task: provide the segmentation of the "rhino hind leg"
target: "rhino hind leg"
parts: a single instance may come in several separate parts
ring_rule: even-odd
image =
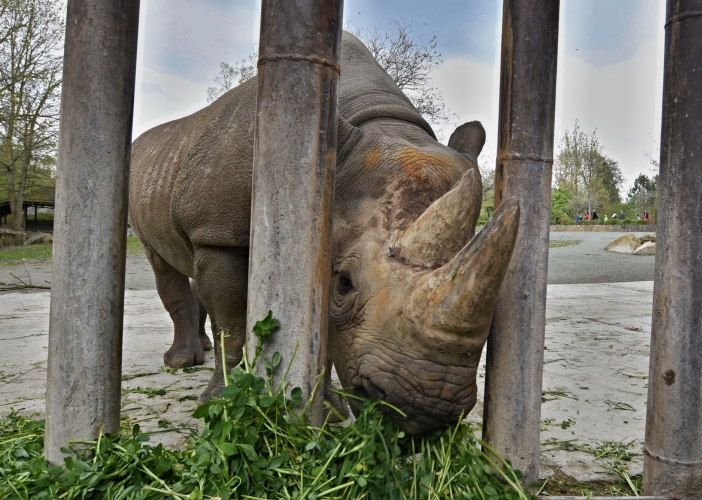
[[[204,352],[198,334],[198,320],[199,314],[197,302],[192,294],[189,282],[189,278],[178,271],[157,254],[154,250],[145,244],[145,252],[154,272],[159,295],[174,324],[174,340],[172,346],[164,355],[164,363],[171,368],[184,368],[204,364]]]
[[[215,370],[208,386],[200,397],[200,403],[206,403],[211,397],[220,395],[224,385],[221,350],[222,332],[224,332],[224,347],[227,372],[235,367],[241,360],[246,337],[246,306],[248,275],[248,247],[220,247],[206,246],[195,248],[195,263],[194,270],[196,287],[207,313],[210,317],[215,347]]]
[[[199,312],[198,323],[198,329],[200,342],[203,350],[206,351],[210,351],[213,349],[213,345],[210,339],[207,335],[205,328],[207,316],[207,312],[205,307],[201,300],[194,281],[190,280],[191,291],[197,303]]]

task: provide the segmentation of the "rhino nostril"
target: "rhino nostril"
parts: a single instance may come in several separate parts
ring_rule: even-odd
[[[368,396],[375,400],[385,401],[387,397],[385,392],[377,386],[369,379],[365,377],[362,377],[363,386]]]

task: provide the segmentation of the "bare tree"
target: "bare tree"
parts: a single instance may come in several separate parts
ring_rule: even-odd
[[[213,102],[226,92],[257,75],[258,48],[254,47],[248,56],[232,65],[226,62],[220,62],[220,70],[214,81],[215,86],[207,88],[207,103]]]
[[[363,41],[378,62],[429,123],[436,124],[446,124],[449,120],[449,113],[438,90],[432,84],[431,74],[433,69],[442,62],[440,53],[436,50],[437,43],[435,35],[427,42],[413,38],[411,25],[393,21],[389,30],[382,33],[375,28],[369,31],[353,26],[346,28]],[[214,81],[215,85],[207,90],[207,101],[212,102],[231,89],[256,75],[258,54],[256,47],[248,56],[233,65],[225,62],[220,62],[220,70]]]
[[[433,86],[432,77],[432,71],[442,62],[441,55],[436,49],[437,43],[436,34],[427,42],[413,37],[411,24],[405,24],[396,20],[391,22],[390,29],[381,34],[375,27],[371,30],[365,30],[353,26],[348,29],[365,44],[383,69],[387,72],[400,89],[404,92],[427,121],[433,124],[447,124],[449,113],[438,90]]]
[[[11,226],[15,230],[21,229],[23,222],[22,213],[25,193],[32,183],[52,170],[57,138],[62,62],[62,51],[64,32],[63,7],[60,2],[49,0],[2,0],[0,11],[0,90],[2,97],[0,104],[0,160],[5,176],[4,191],[9,199],[13,216]]]

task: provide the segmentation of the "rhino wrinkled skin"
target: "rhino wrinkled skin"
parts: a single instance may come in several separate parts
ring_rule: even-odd
[[[518,230],[519,208],[515,200],[504,201],[487,226],[473,238],[479,214],[482,188],[476,161],[485,141],[485,132],[478,122],[463,124],[451,135],[448,148],[436,141],[433,131],[358,39],[344,32],[342,43],[333,239],[333,276],[330,306],[329,348],[342,385],[357,395],[385,400],[405,412],[405,418],[392,411],[391,416],[406,432],[417,433],[455,422],[475,405],[476,374],[501,282],[507,269]],[[163,358],[170,367],[185,367],[203,363],[203,350],[212,348],[204,332],[205,311],[210,316],[214,333],[223,329],[232,333],[225,343],[228,367],[240,362],[245,336],[245,325],[253,148],[257,82],[252,78],[194,115],[158,126],[142,135],[133,143],[131,171],[130,218],[154,271],[159,294],[175,325],[174,343]],[[201,400],[205,400],[222,389],[221,370],[217,368]],[[190,290],[189,276],[196,285]]]

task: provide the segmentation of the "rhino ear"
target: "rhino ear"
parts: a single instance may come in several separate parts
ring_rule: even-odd
[[[453,133],[449,139],[448,146],[461,153],[469,155],[477,159],[486,141],[486,134],[484,129],[480,122],[476,121],[472,121],[459,126]]]
[[[362,130],[356,127],[346,120],[340,115],[338,115],[337,124],[337,167],[345,161],[345,160],[358,144],[362,138],[364,134]]]

